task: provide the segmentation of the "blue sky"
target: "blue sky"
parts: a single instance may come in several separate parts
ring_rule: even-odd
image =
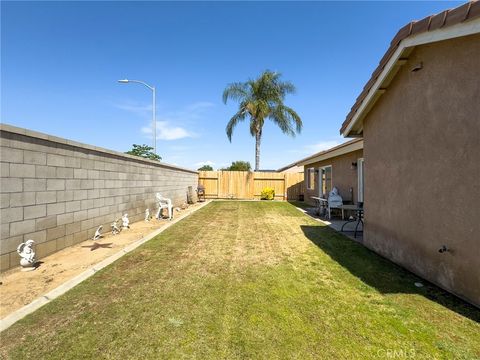
[[[291,139],[269,123],[265,125],[261,151],[261,169],[274,169],[344,141],[339,135],[339,129],[346,115],[398,29],[408,22],[456,6],[459,2],[124,2],[1,2],[1,122],[120,151],[128,151],[132,144],[151,144],[151,92],[139,84],[117,84],[117,79],[127,78],[143,80],[157,88],[158,152],[166,162],[194,169],[206,162],[218,169],[236,160],[246,160],[254,164],[254,139],[250,136],[247,123],[237,126],[230,144],[225,134],[225,125],[236,110],[236,103],[223,104],[220,96],[228,83],[255,77],[266,68],[277,71],[297,86],[297,94],[288,96],[285,102],[299,113],[304,123],[303,133]]]

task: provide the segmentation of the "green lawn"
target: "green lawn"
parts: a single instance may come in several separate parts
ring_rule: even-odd
[[[59,298],[11,327],[1,335],[0,357],[19,359],[98,359],[219,358],[238,359],[255,358],[272,359],[295,358],[369,359],[382,358],[409,358],[480,359],[480,311],[431,285],[418,289],[413,284],[418,278],[376,255],[365,248],[302,214],[289,203],[275,202],[244,202],[224,201],[210,204],[121,259]]]

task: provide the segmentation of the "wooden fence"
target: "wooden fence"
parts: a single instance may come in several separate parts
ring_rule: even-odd
[[[205,187],[206,198],[243,199],[260,199],[261,191],[266,187],[272,187],[275,191],[275,199],[280,200],[297,200],[300,194],[304,194],[304,173],[298,173],[257,172],[242,171],[199,171],[199,183]]]

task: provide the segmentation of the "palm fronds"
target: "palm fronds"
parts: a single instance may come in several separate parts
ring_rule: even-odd
[[[225,105],[229,99],[239,102],[239,107],[237,112],[229,121],[226,128],[227,137],[231,141],[234,128],[240,122],[245,120],[248,114],[250,118],[250,134],[256,138],[256,142],[259,143],[265,119],[271,119],[286,135],[293,136],[301,131],[302,127],[302,122],[300,116],[291,108],[284,105],[284,100],[287,94],[293,94],[296,90],[295,86],[289,81],[281,81],[281,73],[266,70],[256,79],[251,79],[245,82],[237,82],[229,84],[224,90],[222,98]],[[259,147],[256,145],[256,165],[255,169],[258,170],[259,164]]]

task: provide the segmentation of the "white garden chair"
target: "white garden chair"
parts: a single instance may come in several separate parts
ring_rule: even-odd
[[[331,210],[334,209],[341,209],[341,208],[343,204],[343,200],[339,193],[338,189],[336,187],[332,187],[334,188],[329,192],[328,201],[328,207],[327,211],[328,219],[331,219]],[[343,208],[342,210],[342,220],[344,217]]]
[[[155,218],[160,219],[161,215],[162,209],[168,208],[168,217],[170,221],[173,217],[173,206],[171,200],[172,199],[164,198],[160,193],[156,193],[156,198],[158,207],[158,211]]]

